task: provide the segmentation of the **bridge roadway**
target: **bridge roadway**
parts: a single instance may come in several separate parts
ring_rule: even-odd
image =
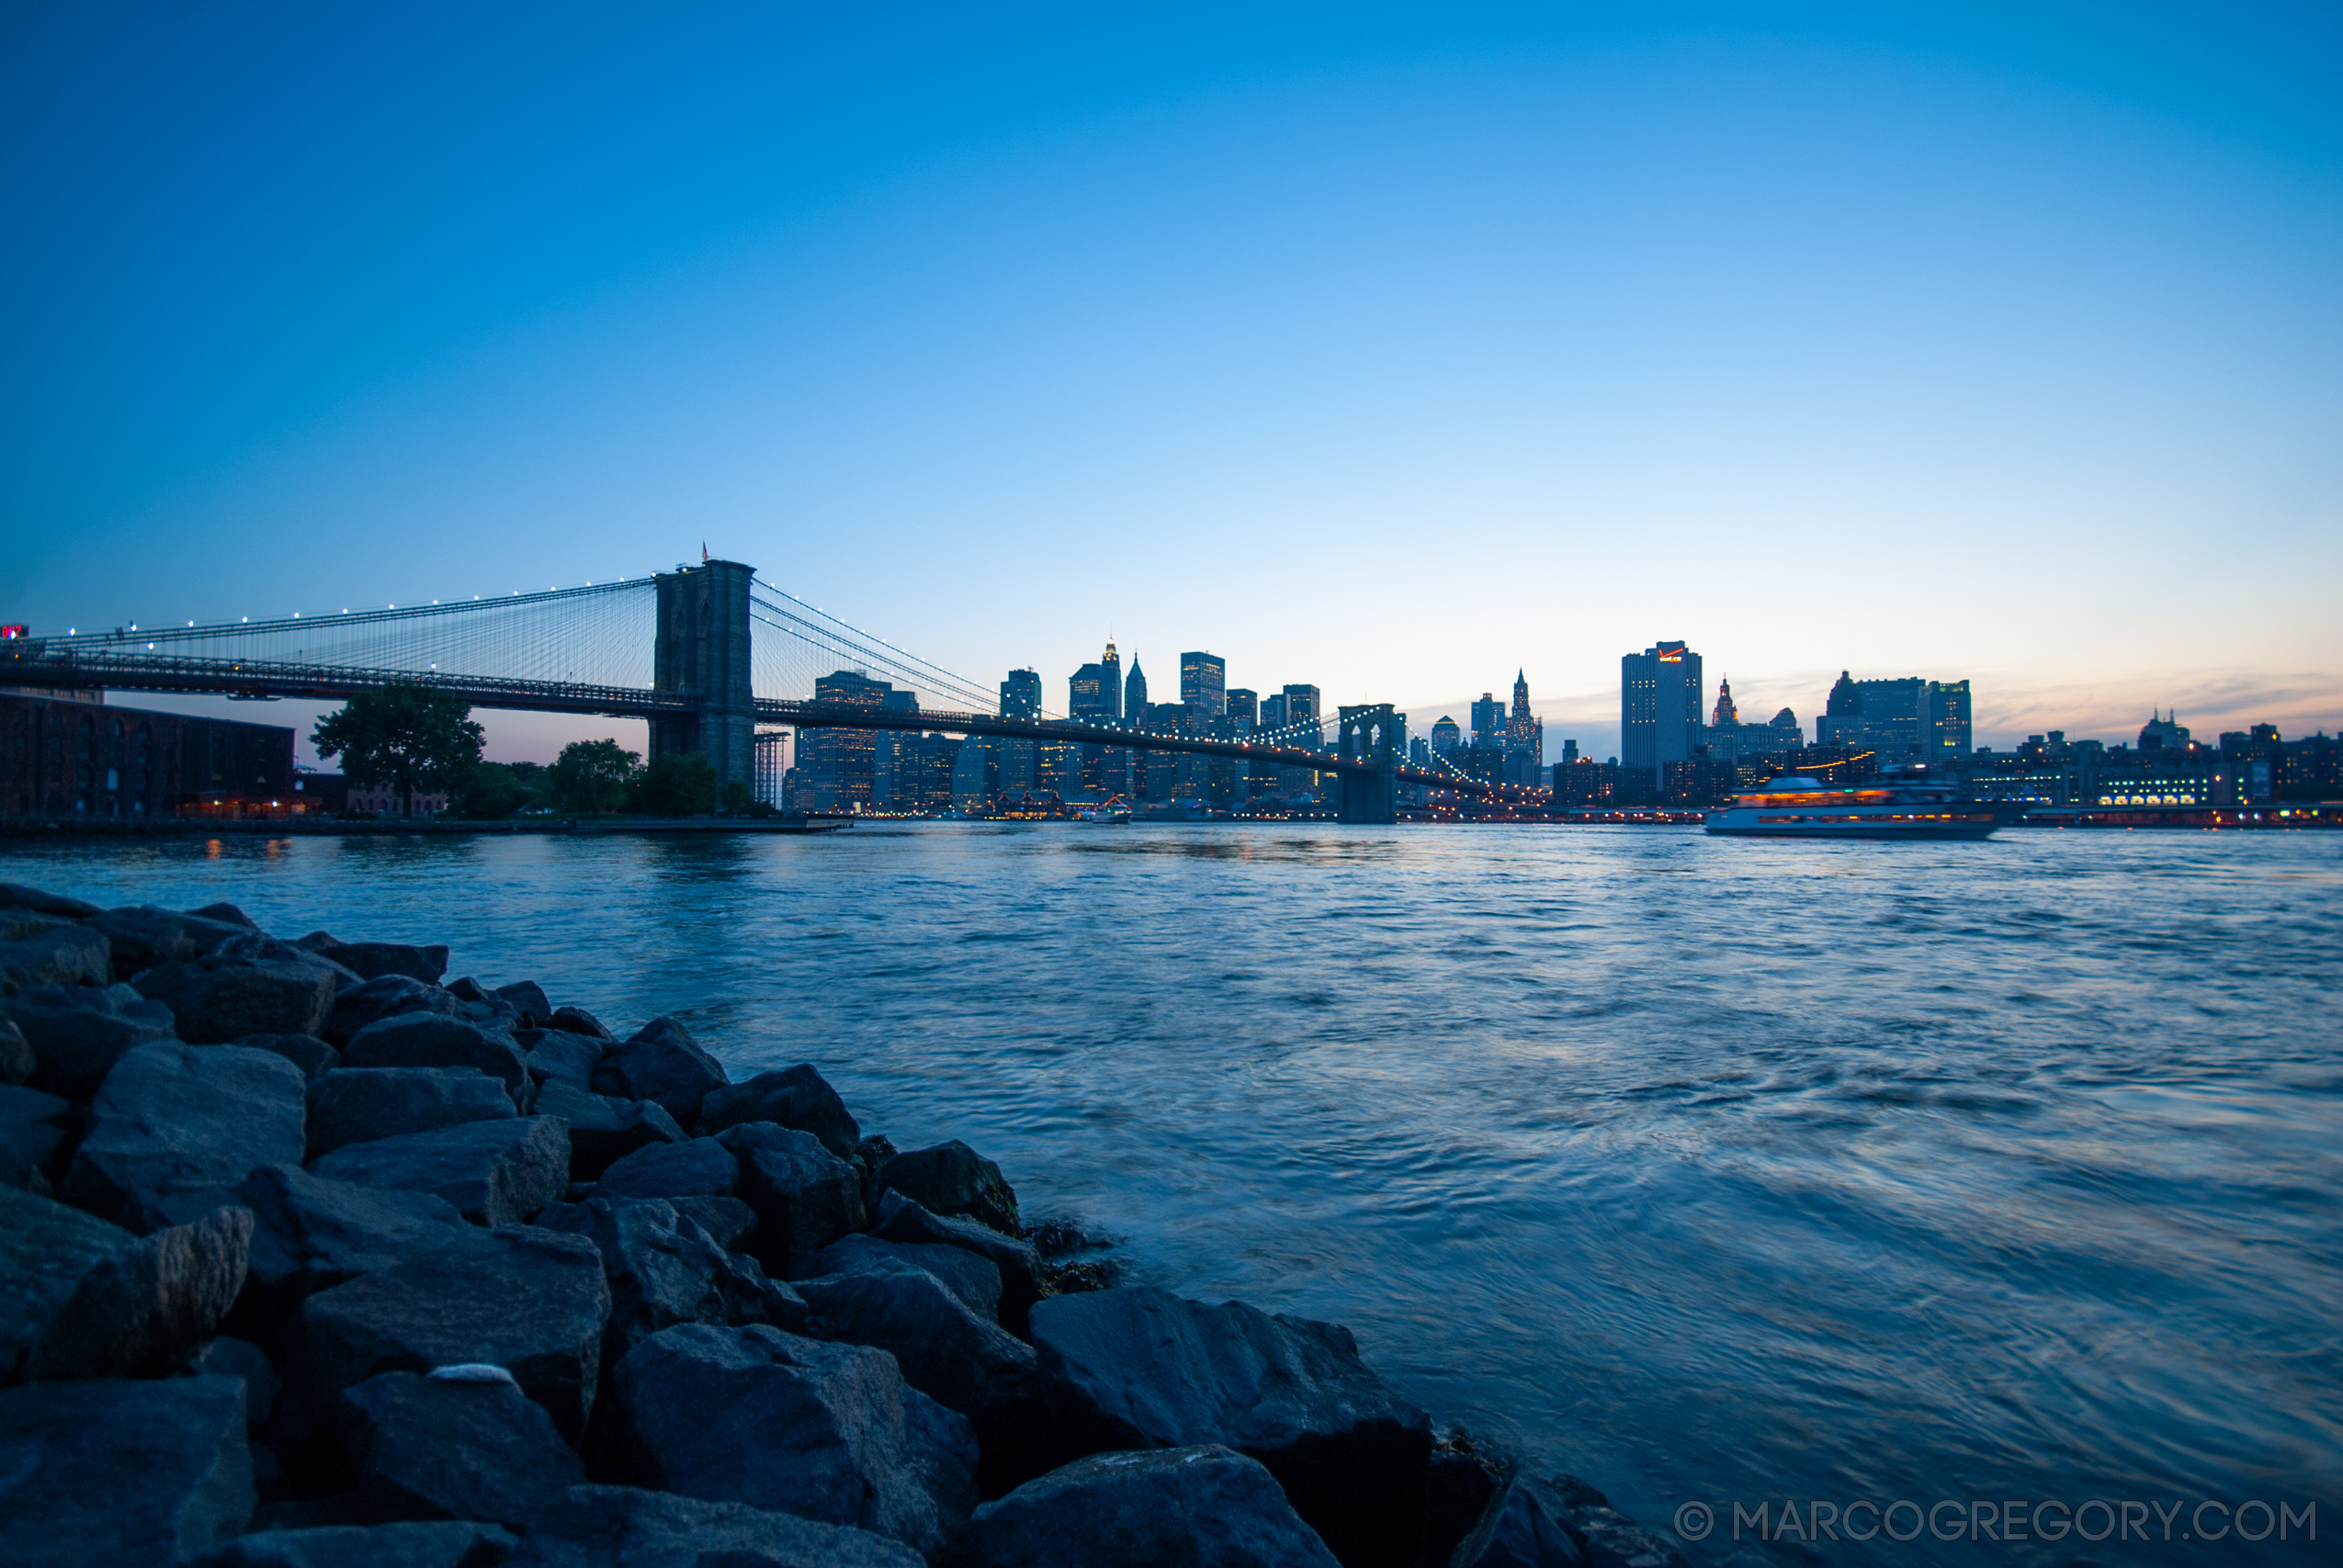
[[[285,697],[335,702],[401,681],[429,684],[485,708],[648,718],[694,710],[696,693],[345,666],[206,659],[107,649],[47,647],[38,638],[0,645],[0,684],[65,690],[92,688],[262,698]],[[1326,773],[1372,774],[1382,773],[1373,762],[1292,747],[1147,731],[1057,719],[1027,719],[976,712],[874,709],[857,705],[761,697],[754,700],[757,721],[799,727],[938,732],[1060,741],[1226,757]],[[1391,771],[1399,782],[1498,799],[1522,791],[1402,765]]]

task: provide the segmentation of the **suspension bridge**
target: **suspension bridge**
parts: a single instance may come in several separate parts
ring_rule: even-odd
[[[1005,715],[985,688],[771,586],[744,563],[708,560],[651,575],[565,588],[227,623],[122,626],[0,641],[0,684],[47,689],[96,689],[339,701],[399,682],[430,684],[485,708],[634,717],[649,721],[651,756],[693,751],[706,756],[722,779],[753,783],[757,728],[926,731],[1225,757],[1336,775],[1341,821],[1392,823],[1400,783],[1491,797],[1522,792],[1406,763],[1391,704],[1342,706],[1333,720],[1337,744],[1324,750],[1325,718],[1235,740],[1061,716]],[[814,697],[819,677],[839,670],[884,680],[916,693],[918,706],[897,708]]]

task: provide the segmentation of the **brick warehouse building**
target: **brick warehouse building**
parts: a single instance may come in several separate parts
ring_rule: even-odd
[[[290,817],[323,814],[324,805],[294,772],[291,728],[105,705],[96,694],[52,694],[0,691],[0,819],[117,821]]]

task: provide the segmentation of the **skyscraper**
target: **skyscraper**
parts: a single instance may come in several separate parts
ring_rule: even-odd
[[[1720,680],[1719,691],[1710,723],[1716,728],[1738,724],[1737,709],[1730,693],[1729,676]]]
[[[1222,716],[1227,710],[1225,674],[1225,658],[1196,650],[1181,655],[1181,701],[1189,710],[1200,733],[1205,722]]]
[[[1452,716],[1443,715],[1432,727],[1431,732],[1431,749],[1443,756],[1457,750],[1462,744],[1462,731]]]
[[[1238,725],[1236,734],[1248,734],[1260,726],[1259,700],[1256,693],[1249,689],[1235,688],[1225,691],[1227,716]]]
[[[874,798],[877,781],[876,732],[866,728],[821,728],[800,730],[798,751],[801,787],[809,791],[807,805],[812,809],[829,811],[869,811],[883,804]],[[816,679],[814,700],[876,709],[886,707],[893,687],[856,671],[841,670]]]
[[[1517,677],[1513,686],[1511,711],[1506,724],[1505,747],[1507,754],[1506,783],[1534,786],[1543,782],[1543,724],[1531,713],[1529,690],[1523,671],[1517,669]]]
[[[1702,691],[1701,657],[1681,641],[1662,641],[1640,653],[1622,656],[1622,771],[1644,789],[1657,789],[1666,762],[1689,760],[1693,746],[1700,743]]]
[[[1135,726],[1142,721],[1149,706],[1147,682],[1142,669],[1135,654],[1130,671],[1124,683],[1124,697],[1123,711]]]
[[[1034,739],[1005,736],[995,742],[999,790],[1004,795],[1014,795],[1031,792],[1036,785],[1036,744]],[[1013,670],[1000,686],[1000,712],[1003,717],[1035,718],[1040,716],[1042,679],[1034,669]]]
[[[1506,717],[1505,706],[1490,692],[1485,693],[1470,705],[1470,721],[1473,745],[1483,748],[1494,748],[1501,745]]]

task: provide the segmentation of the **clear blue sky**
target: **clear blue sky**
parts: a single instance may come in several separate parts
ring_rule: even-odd
[[[1615,749],[1618,654],[1687,637],[1751,708],[1813,714],[1835,672],[1975,679],[1982,735],[2129,732],[2154,702],[2202,727],[2343,725],[2343,13],[2331,6],[887,7],[267,6],[19,5],[0,24],[8,239],[0,248],[0,615],[41,626],[266,615],[642,572],[710,548],[968,674],[1039,667],[1052,698],[1110,630],[1166,684],[1186,647],[1222,652],[1233,683],[1398,701],[1424,723],[1526,667],[1554,737]],[[508,755],[542,751],[553,730],[491,718]]]

